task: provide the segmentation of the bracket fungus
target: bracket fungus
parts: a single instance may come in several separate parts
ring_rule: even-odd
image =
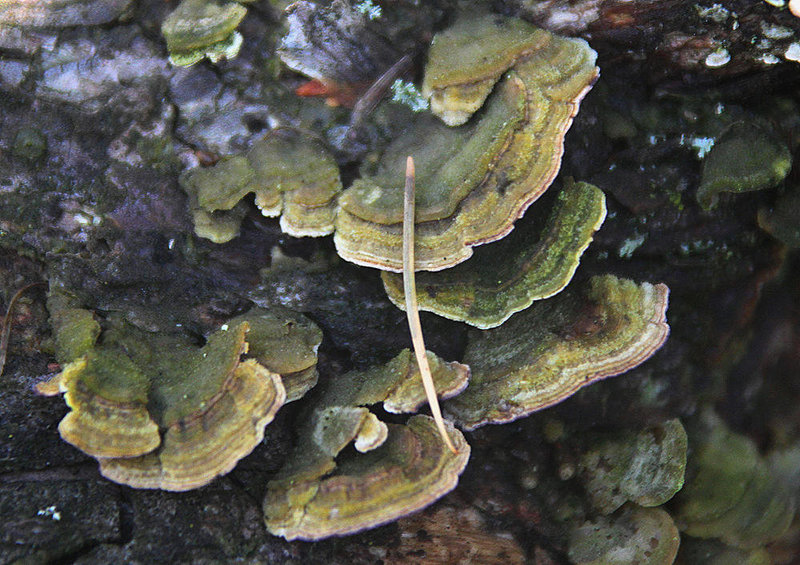
[[[514,236],[526,237],[525,233],[516,232],[500,242],[478,249],[471,259],[455,267],[439,272],[424,272],[417,274],[419,308],[455,320],[462,321],[482,329],[497,327],[515,313],[527,308],[535,301],[550,297],[564,289],[572,278],[582,255],[605,218],[605,198],[602,191],[590,184],[568,182],[560,193],[549,220],[534,246]],[[383,271],[382,278],[388,296],[399,308],[404,308],[401,276]]]
[[[673,565],[680,545],[680,535],[670,515],[662,508],[642,508],[631,504],[623,507],[617,514],[610,516],[602,516],[577,528],[571,532],[568,547],[568,555],[570,562],[579,565],[626,565],[636,563],[646,563],[652,565]]]
[[[700,185],[697,192],[697,200],[706,211],[714,207],[719,193],[725,192],[740,193],[770,188],[782,182],[792,167],[792,156],[786,144],[764,129],[752,123],[737,122],[731,125],[723,134],[708,154],[704,163]]]
[[[531,26],[522,20],[514,18],[504,18],[491,14],[479,15],[470,14],[460,18],[451,26],[436,35],[431,43],[422,86],[422,95],[430,99],[431,111],[442,119],[447,125],[454,126],[462,125],[481,107],[496,83],[507,69],[512,68],[518,60],[524,58],[551,40],[548,32]]]
[[[689,440],[693,455],[688,461],[686,486],[675,496],[676,510],[675,515],[679,528],[690,536],[701,538],[719,538],[729,545],[742,548],[754,548],[778,539],[789,527],[795,516],[796,502],[791,493],[793,486],[785,483],[780,476],[761,455],[751,439],[733,432],[711,410],[705,410],[694,428],[689,429]]]
[[[340,196],[334,241],[340,256],[355,263],[397,272],[402,270],[401,246],[403,209],[402,192],[397,182],[402,179],[406,156],[414,155],[417,162],[416,265],[417,270],[440,270],[464,261],[472,254],[472,247],[502,238],[512,230],[513,224],[548,187],[557,173],[563,151],[563,140],[581,101],[597,77],[596,54],[584,40],[561,38],[523,23],[537,39],[535,47],[513,63],[503,79],[488,98],[481,112],[466,124],[456,128],[447,127],[430,115],[420,117],[398,138],[390,144],[377,163],[362,170],[362,177]],[[497,26],[504,18],[481,19],[486,25]],[[503,34],[498,32],[497,41],[503,42]],[[439,54],[457,59],[457,54]]]
[[[122,321],[111,322],[104,331],[89,311],[77,308],[64,308],[60,297],[51,297],[49,303],[53,316],[59,360],[65,367],[55,379],[71,410],[60,423],[59,430],[65,440],[99,461],[101,474],[114,481],[136,487],[181,491],[199,487],[228,472],[263,439],[264,429],[284,402],[286,395],[280,376],[253,359],[241,360],[241,355],[247,351],[248,322],[243,321],[211,334],[204,346],[198,347],[185,337],[147,332],[137,329]],[[283,362],[282,366],[314,368],[308,358],[317,349],[313,339],[305,346],[313,352],[301,352],[294,364]],[[51,382],[37,388],[44,393],[56,393]],[[285,353],[282,362],[292,356]],[[260,327],[258,333],[269,333]]]
[[[242,43],[243,39],[236,29],[246,14],[246,8],[235,2],[220,2],[205,0],[184,0],[164,20],[161,30],[167,44],[170,62],[177,66],[191,66],[206,57],[215,64],[224,58],[231,59],[237,55]]]
[[[317,383],[318,376],[317,365],[317,352],[322,340],[322,332],[316,325],[303,315],[287,309],[274,306],[270,308],[254,308],[242,315],[236,317],[227,322],[230,327],[246,321],[250,327],[247,335],[248,349],[248,356],[255,359],[271,372],[279,374],[286,392],[286,403],[300,398]]]
[[[264,504],[266,524],[270,532],[287,538],[312,540],[359,531],[380,525],[425,507],[454,488],[468,460],[470,450],[462,434],[448,423],[447,432],[457,448],[457,453],[451,452],[442,441],[433,418],[420,415],[412,416],[405,425],[382,423],[366,406],[381,402],[389,412],[411,412],[421,406],[425,399],[418,368],[410,351],[405,350],[387,364],[364,371],[354,371],[328,382],[318,402],[303,421],[295,450],[277,477],[270,482]],[[428,352],[428,357],[436,387],[446,395],[456,394],[466,386],[469,370],[459,363],[445,363]],[[341,453],[350,442],[355,442],[355,453]]]
[[[590,448],[581,455],[579,463],[580,475],[589,498],[596,509],[603,514],[610,514],[629,501],[644,507],[660,506],[672,498],[683,487],[687,455],[687,435],[679,419],[672,419],[651,428],[639,431],[628,430],[612,435],[608,435],[596,443],[592,440]]]
[[[256,205],[265,217],[279,217],[283,232],[295,237],[328,235],[333,231],[337,196],[342,188],[338,168],[333,158],[319,141],[309,135],[293,130],[279,128],[254,144],[247,154],[225,157],[212,167],[186,170],[180,177],[180,184],[189,195],[197,234],[218,243],[227,242],[236,236],[245,211],[241,202],[246,195],[254,192]]]
[[[509,422],[562,401],[584,386],[601,379],[620,374],[642,363],[660,348],[670,331],[665,319],[669,290],[662,284],[637,283],[606,275],[592,278],[586,296],[580,296],[571,288],[548,301],[538,303],[517,315],[498,328],[472,334],[463,360],[472,370],[470,385],[464,393],[446,403],[445,410],[465,429],[470,430],[489,423]]]

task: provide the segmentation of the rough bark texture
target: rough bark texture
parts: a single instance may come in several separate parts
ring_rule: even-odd
[[[567,139],[562,174],[598,185],[608,196],[609,217],[585,256],[576,279],[605,272],[671,287],[670,341],[648,364],[624,376],[587,388],[559,406],[506,426],[487,427],[466,436],[474,454],[457,490],[434,506],[477,509],[490,532],[510,532],[530,563],[568,563],[568,532],[596,514],[574,469],[596,434],[643,429],[679,416],[688,427],[701,406],[713,406],[732,429],[753,439],[763,454],[790,454],[800,446],[797,375],[800,371],[800,264],[797,253],[759,228],[755,213],[782,205],[784,195],[800,189],[797,164],[781,187],[722,197],[714,209],[705,212],[694,199],[704,166],[698,151],[737,121],[762,127],[800,159],[800,64],[789,49],[800,40],[800,19],[766,2],[730,0],[707,6],[688,1],[506,0],[485,3],[500,13],[516,15],[561,33],[585,37],[600,54],[601,80],[585,100]],[[269,2],[253,2],[240,29],[245,43],[235,60],[171,68],[158,27],[174,4],[145,0],[119,21],[101,26],[0,30],[0,305],[4,307],[17,289],[36,280],[64,285],[99,313],[120,312],[134,323],[157,328],[166,322],[145,307],[166,302],[193,322],[189,330],[200,339],[218,324],[252,304],[281,304],[310,315],[324,331],[320,369],[322,379],[389,358],[410,344],[404,317],[384,296],[378,273],[337,261],[330,239],[291,239],[250,206],[240,238],[219,246],[193,236],[187,205],[176,181],[183,165],[241,151],[276,123],[317,131],[337,149],[346,184],[354,176],[356,164],[398,130],[404,110],[384,104],[365,123],[357,148],[339,143],[350,113],[292,93],[303,79],[281,67],[274,50],[282,31],[280,12]],[[14,310],[5,372],[0,379],[0,562],[116,563],[388,563],[397,558],[399,540],[417,537],[423,556],[428,533],[418,525],[394,524],[350,537],[313,543],[287,542],[266,533],[260,509],[266,485],[290,450],[298,407],[288,406],[267,429],[265,441],[229,475],[197,491],[179,494],[124,488],[100,478],[94,461],[60,440],[56,426],[67,410],[59,399],[36,396],[32,386],[56,371],[42,288],[33,288]],[[422,314],[428,348],[448,359],[460,359],[467,333],[460,324]],[[797,537],[778,540],[769,550],[776,563],[789,563],[799,550]],[[443,4],[431,29],[445,26],[452,8]],[[392,2],[379,2],[390,19]]]

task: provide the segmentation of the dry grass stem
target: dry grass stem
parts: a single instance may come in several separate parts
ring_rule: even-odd
[[[415,278],[414,239],[415,197],[415,171],[413,158],[409,156],[407,160],[404,195],[403,238],[403,276],[406,310],[412,341],[424,388],[433,417],[444,442],[453,453],[458,452],[450,438],[445,427],[439,404],[430,368],[427,359],[417,304]]]

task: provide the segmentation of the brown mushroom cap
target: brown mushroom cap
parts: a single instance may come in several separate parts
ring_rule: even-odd
[[[558,171],[563,151],[563,140],[582,99],[597,77],[596,54],[583,40],[560,38],[540,30],[541,40],[533,51],[520,58],[488,99],[480,116],[459,128],[447,128],[430,116],[422,117],[388,148],[373,170],[365,172],[341,197],[334,238],[339,254],[349,261],[398,273],[402,268],[401,246],[402,190],[406,155],[415,157],[417,193],[415,238],[417,269],[440,270],[464,261],[472,254],[472,247],[502,238],[511,231],[514,222],[548,187]]]
[[[593,278],[585,297],[570,289],[547,301],[538,303],[515,316],[498,328],[471,334],[464,360],[472,369],[472,378],[465,392],[446,403],[443,409],[466,429],[473,429],[486,424],[509,422],[562,401],[582,387],[604,378],[620,374],[642,363],[657,351],[668,337],[669,328],[665,320],[669,289],[663,284],[637,283],[607,275]]]

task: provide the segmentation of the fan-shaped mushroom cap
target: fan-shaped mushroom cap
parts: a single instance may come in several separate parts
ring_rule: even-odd
[[[254,192],[256,204],[265,216],[274,217],[281,216],[280,222],[283,232],[296,237],[329,235],[333,230],[337,196],[341,189],[338,167],[322,143],[310,136],[294,130],[283,129],[275,131],[253,145],[247,154],[225,157],[212,167],[186,170],[178,180],[189,196],[197,234],[221,244],[235,237],[244,214],[241,202],[246,195]]]
[[[247,335],[248,349],[248,356],[254,358],[271,372],[280,374],[286,393],[286,401],[290,402],[301,397],[317,383],[318,373],[316,368],[318,348],[322,340],[322,332],[311,320],[299,313],[286,309],[274,306],[270,308],[254,308],[242,315],[232,319],[227,323],[232,326],[242,322],[247,322],[250,328]]]
[[[550,34],[516,18],[508,18],[492,14],[480,16],[468,12],[450,27],[436,35],[431,44],[421,94],[430,99],[431,111],[442,119],[447,125],[456,126],[465,123],[482,105],[501,75],[521,58],[540,48],[550,40]]]
[[[664,285],[641,284],[607,275],[593,278],[586,296],[580,296],[570,289],[547,301],[538,303],[515,316],[498,328],[472,334],[464,358],[472,371],[470,385],[461,395],[445,403],[444,410],[466,429],[473,429],[488,423],[508,422],[560,402],[594,381],[622,373],[642,363],[661,347],[670,332],[665,317],[669,289]]]
[[[652,428],[639,431],[627,430],[617,434],[604,434],[598,442],[592,441],[590,448],[581,455],[579,463],[580,474],[586,492],[594,507],[605,515],[610,514],[629,501],[645,507],[659,506],[667,502],[683,487],[687,455],[687,435],[679,420],[671,419]]]
[[[197,488],[230,471],[241,458],[249,454],[264,437],[264,429],[284,402],[285,394],[278,375],[270,372],[251,358],[238,365],[214,397],[202,402],[200,409],[177,420],[166,429],[161,447],[156,451],[138,458],[100,459],[101,473],[109,479],[138,488],[158,488],[166,490],[181,491]]]
[[[329,476],[305,477],[284,474],[270,483],[264,506],[267,526],[272,533],[290,539],[316,540],[333,535],[352,533],[380,525],[423,508],[453,489],[468,459],[470,450],[463,437],[453,426],[447,423],[448,431],[459,453],[453,454],[443,443],[433,420],[426,416],[412,416],[406,425],[388,424],[388,437],[382,446],[336,467]]]
[[[443,443],[433,420],[425,416],[413,416],[406,425],[384,424],[365,407],[380,402],[390,411],[414,411],[425,399],[418,368],[411,351],[405,350],[387,364],[362,371],[354,371],[328,381],[320,393],[319,400],[304,420],[294,452],[276,478],[269,483],[264,508],[268,530],[289,539],[316,539],[363,530],[385,523],[426,506],[453,488],[469,457],[469,447],[460,433],[447,423],[448,433],[459,451],[455,455]],[[465,386],[470,371],[459,363],[446,363],[428,352],[434,380],[438,390],[454,394]],[[357,452],[337,457],[351,441]]]
[[[371,367],[363,371],[352,371],[337,378],[337,386],[326,393],[324,402],[328,404],[365,406],[382,402],[386,411],[394,413],[414,413],[427,401],[417,363],[412,352],[406,348],[386,364]],[[456,362],[446,362],[431,352],[427,352],[428,361],[439,398],[449,398],[458,394],[467,386],[470,373],[469,367]]]
[[[753,123],[738,122],[733,124],[723,133],[705,158],[701,180],[697,193],[697,200],[703,208],[710,209],[715,205],[719,194],[723,192],[739,193],[770,188],[782,182],[792,168],[792,154],[784,142],[776,138],[772,133]]]
[[[681,540],[678,530],[669,514],[661,508],[642,508],[631,504],[624,507],[617,513],[611,516],[602,516],[572,531],[569,540],[568,555],[571,562],[577,565],[626,565],[630,563],[647,563],[653,565],[670,565],[674,563]]]
[[[235,2],[220,2],[205,0],[184,0],[164,20],[161,30],[167,44],[171,62],[176,65],[187,66],[200,61],[206,56],[214,62],[224,57],[231,58],[237,54],[243,38],[235,31],[247,12],[245,7]]]
[[[60,377],[60,389],[65,392],[65,400],[71,410],[59,423],[59,432],[64,440],[93,457],[130,457],[147,453],[157,448],[161,441],[156,423],[151,419],[146,407],[148,384],[146,376],[125,356],[117,352],[94,351],[65,366]]]
[[[328,235],[333,232],[336,209],[336,198],[342,188],[338,168],[332,156],[321,142],[310,136],[291,130],[276,130],[252,147],[247,157],[256,175],[256,203],[266,216],[276,216],[281,213],[281,227],[284,232],[295,237]]]
[[[511,231],[514,222],[548,187],[558,171],[563,151],[563,140],[582,99],[597,77],[596,54],[583,40],[560,38],[542,31],[538,48],[517,62],[487,101],[482,113],[464,126],[449,129],[430,116],[422,117],[388,148],[373,170],[368,171],[341,195],[334,239],[340,256],[355,263],[398,272],[402,269],[402,186],[406,156],[413,155],[416,165],[416,265],[420,270],[440,270],[464,261],[472,254],[472,247],[502,238]]]
[[[547,225],[534,245],[528,244],[524,233],[516,232],[498,243],[478,249],[470,260],[451,269],[433,273],[419,273],[416,277],[419,309],[428,311],[484,329],[500,325],[513,314],[529,307],[534,301],[550,297],[563,290],[572,278],[582,255],[605,218],[605,199],[601,190],[589,184],[569,182],[560,194]],[[387,294],[394,304],[404,310],[404,298],[402,276],[384,271],[382,277]]]

